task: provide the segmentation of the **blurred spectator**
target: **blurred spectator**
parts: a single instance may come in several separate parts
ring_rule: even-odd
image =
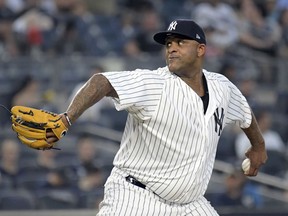
[[[236,84],[237,80],[237,68],[236,64],[235,64],[231,61],[230,61],[227,59],[226,61],[225,59],[221,66],[219,70],[219,73],[223,75],[229,79],[232,83]]]
[[[1,177],[0,184],[4,184],[6,189],[9,187],[11,188],[15,188],[18,186],[17,183],[17,179],[21,173],[21,170],[19,166],[20,150],[17,140],[7,138],[3,140],[2,139],[1,148],[1,155],[0,160],[1,158],[0,167],[0,175]]]
[[[41,8],[42,8],[50,14],[52,14],[56,11],[56,7],[55,0],[41,0]]]
[[[90,191],[94,189],[96,189],[100,187],[102,188],[105,181],[100,169],[94,166],[92,166],[86,169],[86,175],[79,179],[79,183],[78,185],[81,191]]]
[[[254,0],[254,1],[256,5],[259,9],[260,10],[262,15],[268,20],[272,20],[272,22],[274,22],[276,21],[278,16],[279,16],[278,12],[277,3],[280,1],[278,0]]]
[[[51,52],[55,55],[64,55],[79,54],[91,56],[101,56],[116,52],[118,50],[117,43],[117,32],[114,20],[114,16],[105,16],[93,13],[87,4],[87,1],[74,0],[68,1],[56,0],[56,7],[55,17],[56,21],[56,28],[53,41],[50,52]]]
[[[122,34],[127,38],[131,38],[136,33],[135,24],[135,12],[128,10],[123,10],[125,11],[121,12],[120,16],[122,27]]]
[[[288,76],[287,70],[288,64],[287,58],[288,60],[288,1],[286,1],[287,6],[279,9],[279,17],[278,21],[282,29],[282,35],[279,46],[278,50],[279,64],[278,82],[277,84],[279,92],[278,93],[278,98],[276,103],[277,105],[278,111],[282,113],[287,115],[288,113],[288,88],[287,84]]]
[[[55,24],[53,18],[49,13],[42,8],[40,0],[29,0],[25,2],[25,6],[19,14],[17,18],[13,24],[13,30],[16,35],[18,47],[19,47],[22,55],[30,55],[34,57],[37,57],[47,51],[47,48],[49,44],[49,38],[54,30]]]
[[[43,109],[50,110],[54,112],[57,112],[57,105],[55,105],[54,97],[55,93],[54,90],[48,88],[48,82],[39,79],[31,75],[25,75],[20,79],[19,84],[15,85],[13,89],[10,93],[9,96],[10,96],[10,100],[7,105],[7,107],[11,107],[17,105],[27,106],[32,107],[37,107]]]
[[[72,11],[73,19],[71,16],[71,20],[69,26],[67,26],[67,35],[64,34],[62,39],[63,39],[62,43],[67,43],[66,48],[67,46],[67,54],[71,53],[76,52],[80,53],[84,55],[97,55],[106,54],[109,52],[110,48],[103,46],[106,43],[102,43],[103,37],[105,30],[106,26],[102,30],[97,19],[97,15],[92,13],[91,10],[85,1],[79,0],[75,2],[74,7]],[[65,41],[68,39],[70,41]],[[106,24],[108,25],[108,21]]]
[[[102,173],[106,176],[110,173],[111,169],[112,169],[113,159],[115,155],[115,149],[118,149],[118,146],[107,142],[94,136],[85,133],[79,137],[77,143],[77,159],[73,161],[76,166],[77,173],[80,178],[84,176],[88,173],[90,169],[96,167],[100,169]]]
[[[186,0],[176,0],[178,1],[172,0],[164,0],[166,1],[161,0],[157,3],[155,4],[157,9],[158,10],[160,15],[163,20],[163,22],[164,26],[168,26],[172,20],[183,18],[186,18],[191,16],[191,10],[193,11],[194,6],[195,8],[196,1]]]
[[[47,176],[52,169],[53,171],[56,167],[60,166],[55,162],[55,150],[46,150],[44,151],[40,150],[36,152],[36,156],[31,157],[21,164],[22,170],[18,180],[19,187],[24,188],[31,191],[38,191],[43,185],[46,182]],[[35,151],[36,150],[30,149],[31,151]],[[30,155],[26,155],[27,158]]]
[[[288,7],[288,1],[286,0],[277,0],[276,5],[277,8],[280,9],[287,9]]]
[[[57,153],[56,150],[47,150],[43,151],[37,151],[37,156],[36,163],[37,167],[38,167],[43,170],[46,170],[47,172],[56,168],[57,166],[58,168],[58,164],[56,164],[56,162],[55,158]]]
[[[155,43],[152,39],[155,32],[160,29],[161,25],[161,23],[160,18],[158,12],[154,9],[150,9],[152,10],[147,10],[142,12],[139,17],[139,32],[135,39],[138,46],[141,52],[146,52],[151,54],[158,53],[162,50],[162,47],[156,44]]]
[[[160,29],[161,25],[161,23],[159,15],[156,9],[152,8],[147,10],[141,11],[138,15],[138,21],[139,23],[138,30],[134,38],[126,44],[126,54],[134,55],[145,54],[154,55],[159,54],[162,50],[162,46],[160,46],[153,41],[153,37],[154,33]],[[132,46],[134,46],[134,53],[132,52],[128,52],[130,51]]]
[[[12,11],[16,13],[21,11],[24,7],[25,6],[25,2],[22,0],[8,0],[8,1],[6,0],[7,7],[12,10]]]
[[[257,109],[259,105],[259,104],[256,99],[255,92],[256,88],[257,90],[258,83],[251,77],[243,71],[243,75],[239,77],[237,84],[238,87],[249,103],[249,104],[253,109]]]
[[[282,29],[282,36],[280,41],[279,50],[279,55],[283,58],[288,58],[288,7],[286,8],[281,10],[280,15],[278,21]]]
[[[106,153],[110,150],[106,149],[107,152],[98,150],[101,145],[105,150],[105,143],[91,136],[85,134],[80,137],[77,143],[77,159],[73,161],[75,166],[76,172],[78,177],[77,186],[79,190],[79,199],[80,203],[79,204],[81,208],[97,208],[100,202],[103,197],[103,185],[106,179],[112,168],[112,161],[114,156]],[[106,165],[109,164],[109,166]]]
[[[118,36],[120,39],[119,44],[121,52],[120,53],[125,56],[133,56],[138,54],[139,50],[136,43],[132,41],[134,40],[133,39],[137,33],[137,29],[136,25],[137,21],[135,19],[136,14],[135,11],[130,10],[126,9],[122,9],[119,15],[119,31]]]
[[[70,184],[69,178],[67,174],[65,169],[60,168],[56,168],[49,171],[44,182],[40,186],[36,194],[37,199],[38,203],[40,209],[74,209],[78,207],[77,188]]]
[[[15,38],[13,34],[12,28],[12,24],[16,16],[16,15],[12,10],[7,7],[6,0],[0,0],[0,56],[4,57],[8,56],[9,57],[14,57],[18,55],[18,49]]]
[[[230,163],[235,163],[235,160],[237,160],[237,157],[235,149],[235,140],[237,136],[240,132],[239,128],[232,125],[228,125],[223,131],[220,137],[217,149],[216,155],[216,159]]]
[[[254,185],[248,181],[247,177],[243,174],[243,171],[239,170],[234,170],[226,176],[224,181],[224,185],[225,189],[224,189],[223,193],[218,193],[214,196],[212,196],[211,203],[216,207],[226,206],[241,207],[251,208],[260,207],[263,205],[263,201],[261,196],[259,194],[259,190],[258,186]]]
[[[192,16],[195,20],[204,30],[206,34],[207,46],[207,56],[220,56],[224,55],[226,49],[233,45],[234,43],[238,41],[239,34],[238,25],[239,25],[237,15],[232,7],[228,4],[222,1],[218,0],[207,0],[202,3],[197,4],[193,10]]]
[[[55,0],[55,5],[56,9],[53,15],[55,22],[55,26],[54,33],[49,45],[49,53],[55,55],[67,55],[79,52],[83,53],[85,49],[83,43],[80,39],[79,33],[77,29],[77,16],[82,15],[86,10],[81,1],[75,0],[65,1],[67,0]]]
[[[65,189],[70,188],[70,184],[69,179],[65,172],[65,170],[60,168],[56,168],[52,169],[49,169],[51,170],[47,172],[47,177],[45,182],[43,183],[42,188],[47,189]]]
[[[78,155],[77,162],[77,171],[78,175],[80,178],[87,175],[88,172],[91,167],[96,167],[100,165],[98,161],[97,163],[97,152],[95,140],[96,142],[96,140],[89,136],[84,135],[79,138],[77,142],[77,157]]]
[[[285,172],[287,167],[285,167],[287,162],[285,161],[286,151],[286,147],[279,133],[272,128],[272,123],[271,114],[265,110],[261,110],[263,111],[255,112],[255,116],[258,121],[259,127],[263,135],[265,141],[265,145],[267,150],[268,158],[267,164],[263,165],[262,171],[268,174],[280,176],[283,176]],[[245,153],[249,146],[249,141],[242,132],[236,139],[235,144],[236,153],[239,160],[243,160],[245,157]]]
[[[1,21],[5,20],[8,21],[12,21],[15,17],[16,16],[15,12],[8,7],[8,5],[7,1],[3,0],[1,0],[0,3],[0,19]]]
[[[41,105],[42,101],[41,86],[40,82],[31,76],[26,76],[23,80],[23,82],[19,89],[18,89],[17,93],[14,94],[12,101],[12,106],[17,105],[29,106],[34,107],[38,107]]]
[[[80,196],[80,207],[87,208],[98,208],[100,203],[103,198],[104,194],[104,190],[103,185],[105,181],[105,178],[100,168],[94,167],[90,167],[87,171],[86,175],[79,179],[78,185],[80,192],[79,190]]]
[[[273,83],[276,81],[275,70],[276,65],[273,63],[275,62],[274,58],[277,54],[280,40],[281,36],[281,28],[277,22],[269,17],[265,12],[261,11],[257,4],[255,4],[255,1],[245,0],[240,2],[240,7],[238,15],[240,22],[240,32],[239,49],[236,51],[242,51],[242,55],[247,57],[247,62],[250,59],[254,59],[254,63],[257,67],[259,72],[257,77],[257,81],[262,82],[269,83]]]
[[[275,56],[280,38],[281,38],[281,29],[277,22],[273,21],[274,20],[268,19],[261,12],[261,11],[253,1],[247,0],[243,0],[241,3],[239,17],[241,21],[240,26],[240,41],[241,45],[249,48],[255,50],[265,53],[271,56]]]
[[[145,11],[145,10],[149,10],[154,7],[154,5],[152,1],[148,0],[120,0],[120,2],[119,4],[125,7],[138,12]]]
[[[106,16],[112,16],[116,14],[117,10],[117,1],[119,0],[96,0],[98,1],[92,0],[84,0],[85,3],[89,8],[89,10],[95,14],[100,14]]]

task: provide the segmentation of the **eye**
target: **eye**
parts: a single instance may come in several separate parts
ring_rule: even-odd
[[[171,41],[167,41],[166,43],[166,47],[170,47],[171,45]]]
[[[183,40],[179,40],[178,43],[180,45],[182,45],[186,42]]]

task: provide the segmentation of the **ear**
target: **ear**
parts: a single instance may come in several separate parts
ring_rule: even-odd
[[[204,44],[199,44],[198,46],[198,50],[197,51],[198,57],[201,57],[205,55],[206,51],[206,45]]]

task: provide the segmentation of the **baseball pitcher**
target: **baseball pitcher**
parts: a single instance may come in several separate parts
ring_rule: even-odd
[[[204,197],[205,192],[212,173],[218,140],[225,126],[229,124],[236,124],[243,130],[251,142],[251,146],[246,153],[246,157],[250,159],[251,164],[247,176],[256,176],[260,167],[267,159],[264,141],[259,129],[255,118],[245,98],[235,85],[222,75],[204,70],[203,65],[206,48],[206,41],[204,32],[198,24],[191,20],[175,20],[168,26],[167,30],[154,35],[154,40],[165,46],[166,66],[154,70],[138,69],[134,71],[108,72],[93,75],[75,96],[64,114],[53,114],[31,108],[17,106],[12,109],[13,130],[17,133],[20,140],[32,148],[45,149],[55,147],[55,143],[65,135],[70,127],[84,111],[104,97],[112,97],[117,110],[127,110],[129,114],[119,150],[114,160],[114,167],[105,185],[105,193],[104,198],[99,207],[98,216],[192,216],[213,216],[218,215],[216,211]]]

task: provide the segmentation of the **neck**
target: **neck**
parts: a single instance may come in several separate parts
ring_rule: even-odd
[[[202,75],[202,68],[196,67],[190,67],[189,70],[179,70],[176,72],[170,71],[172,72],[176,75],[181,78],[196,80],[197,77],[201,77]]]
[[[193,74],[188,76],[175,74],[178,76],[189,86],[200,96],[203,96],[205,93],[205,91],[202,79],[203,74],[202,71],[199,73]]]

